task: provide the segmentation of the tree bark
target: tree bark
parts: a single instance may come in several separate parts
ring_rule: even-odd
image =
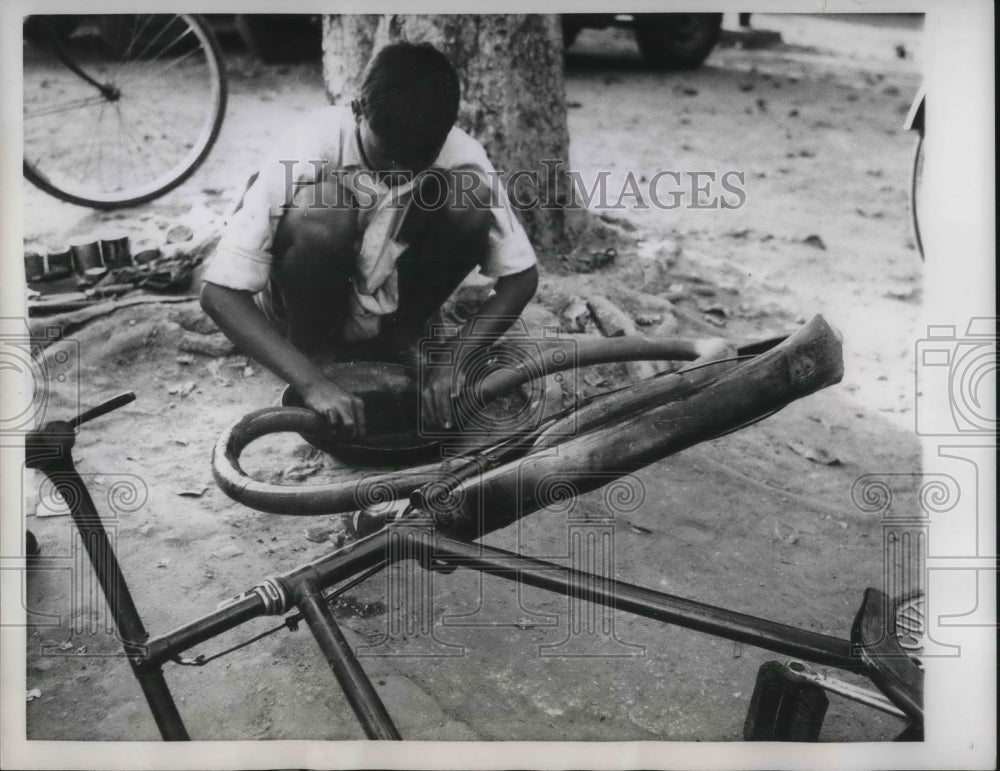
[[[569,141],[566,114],[561,26],[557,15],[329,15],[324,17],[323,44],[324,78],[329,99],[337,105],[349,101],[357,89],[361,73],[374,52],[393,41],[429,42],[446,54],[459,73],[462,96],[457,124],[482,143],[501,177],[540,258],[552,258],[570,248],[566,217],[569,187],[566,175]]]

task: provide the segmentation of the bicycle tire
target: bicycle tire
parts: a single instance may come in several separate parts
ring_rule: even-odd
[[[649,442],[635,441],[636,458],[605,458],[609,469],[634,462],[643,465],[694,444],[729,433],[776,411],[792,400],[839,381],[843,373],[839,336],[820,317],[816,317],[783,343],[763,352],[718,359],[714,353],[683,357],[695,361],[658,385],[655,377],[632,386],[635,390],[649,388],[659,400],[654,406],[647,398],[636,399],[630,407],[643,407],[639,415],[620,414],[614,410],[594,410],[596,421],[568,432],[558,454],[543,448],[552,425],[519,447],[529,453],[541,452],[547,464],[577,463],[581,452],[588,457],[584,466],[591,469],[601,454],[600,446],[610,453],[621,447],[620,431],[638,430]],[[369,474],[343,481],[295,487],[254,480],[239,467],[240,453],[253,441],[270,433],[291,432],[308,435],[331,430],[323,417],[302,407],[271,407],[251,413],[223,432],[213,451],[212,468],[216,483],[229,497],[253,509],[270,513],[306,516],[350,511],[401,499],[421,487],[447,479],[463,483],[463,470],[456,464],[444,473],[440,461],[388,472]],[[697,405],[698,420],[677,423],[673,431],[663,431],[653,425],[659,415],[670,421],[681,403]],[[747,372],[751,364],[767,380],[766,387],[748,390],[734,373]],[[516,475],[527,472],[526,455],[517,463],[504,463],[490,472],[492,484],[509,464]],[[727,395],[721,418],[713,417],[706,401],[722,391]],[[504,482],[490,490],[490,497],[514,497],[514,488]],[[522,516],[534,509],[506,500],[499,508]],[[437,484],[437,493],[447,496],[446,485]],[[748,358],[740,367],[726,365]],[[474,457],[468,467],[479,468]]]
[[[916,247],[921,260],[925,260],[923,241],[920,226],[919,208],[921,201],[922,175],[924,159],[924,137],[922,131],[918,136],[914,147],[910,181],[910,218]]]
[[[210,120],[193,148],[181,161],[143,188],[122,191],[95,196],[67,190],[61,187],[27,158],[23,158],[23,175],[29,182],[50,195],[68,203],[104,210],[134,206],[156,199],[184,183],[203,163],[217,140],[224,120],[228,101],[228,85],[220,47],[216,38],[206,20],[199,15],[187,14],[176,15],[189,26],[202,45],[211,77],[213,107]]]

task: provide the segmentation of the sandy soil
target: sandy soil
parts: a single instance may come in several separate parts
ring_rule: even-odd
[[[615,514],[614,571],[626,581],[845,637],[865,586],[882,584],[881,522],[851,506],[850,485],[862,473],[918,470],[920,446],[912,433],[913,348],[920,302],[921,264],[908,230],[907,187],[912,139],[900,126],[918,82],[919,28],[760,14],[754,25],[781,30],[786,43],[762,51],[720,47],[700,71],[667,75],[645,71],[625,34],[585,31],[567,59],[572,167],[582,173],[647,174],[664,169],[746,172],[747,205],[738,210],[620,212],[590,234],[583,252],[616,247],[616,263],[589,275],[552,267],[528,316],[533,324],[555,323],[568,297],[601,290],[637,316],[657,311],[654,297],[674,293],[684,316],[678,334],[716,334],[744,339],[786,331],[819,312],[845,334],[844,382],[738,433],[694,448],[637,473],[642,503]],[[431,577],[436,646],[394,639],[391,652],[363,660],[405,737],[416,739],[739,740],[757,668],[777,656],[665,625],[613,613],[615,641],[572,649],[566,600],[459,571]],[[248,411],[273,402],[282,384],[241,357],[177,363],[177,344],[184,330],[205,323],[194,303],[123,310],[85,328],[67,371],[80,379],[83,405],[128,388],[140,400],[81,431],[75,454],[117,538],[119,555],[148,629],[159,634],[214,608],[220,600],[331,549],[304,537],[308,527],[341,528],[339,517],[302,519],[255,513],[227,499],[212,483],[208,456],[221,429]],[[30,739],[156,739],[155,726],[98,608],[69,601],[82,584],[67,572],[33,572],[27,579],[28,608],[60,616],[56,623],[38,618],[29,633],[28,685],[42,694],[27,705]],[[171,667],[167,676],[194,739],[359,738],[360,730],[307,632],[280,633],[201,668]],[[25,235],[39,240],[87,231],[110,219],[137,232],[180,221],[211,228],[260,156],[291,117],[324,103],[320,75],[313,65],[259,66],[232,54],[231,105],[220,141],[205,165],[180,191],[138,209],[99,216],[26,189]],[[352,589],[335,609],[352,644],[379,640],[396,609],[386,606],[386,577]],[[567,512],[543,512],[488,538],[489,543],[539,556],[566,554]],[[897,720],[832,696],[822,740],[890,740],[901,728]],[[273,479],[312,459],[297,439],[285,438],[251,450],[246,465]],[[68,518],[28,518],[47,556],[74,554]],[[270,627],[258,622],[198,649],[210,654]],[[640,255],[668,239],[674,265],[645,265]],[[607,510],[600,491],[579,498],[577,512],[593,518]],[[840,459],[834,466],[813,462],[791,448],[802,443]],[[70,409],[72,395],[57,388],[51,414]],[[138,486],[135,501],[114,493],[121,481]],[[692,274],[714,294],[694,295]],[[194,381],[191,393],[170,395],[177,385]],[[542,649],[569,640],[551,656]]]

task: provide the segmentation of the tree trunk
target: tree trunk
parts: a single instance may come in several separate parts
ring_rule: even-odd
[[[541,259],[550,258],[570,248],[566,224],[568,139],[563,71],[563,42],[558,15],[384,15],[329,15],[324,17],[323,44],[324,79],[331,103],[347,103],[356,91],[363,69],[374,52],[392,41],[430,42],[446,54],[459,73],[462,96],[457,124],[482,143],[497,170],[502,174],[512,200],[523,204],[517,211]],[[513,176],[518,169],[528,172]]]

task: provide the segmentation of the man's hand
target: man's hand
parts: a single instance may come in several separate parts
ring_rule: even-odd
[[[231,289],[206,282],[203,286],[201,296],[202,307],[236,345],[293,387],[302,397],[307,406],[325,417],[335,426],[342,426],[347,437],[356,438],[365,434],[364,409],[361,400],[327,380],[318,366],[277,332],[258,308],[249,292]]]
[[[360,398],[346,391],[328,380],[322,380],[313,385],[306,387],[302,393],[303,402],[308,407],[326,418],[332,425],[342,427],[345,438],[356,439],[365,435],[365,426],[364,405]]]
[[[455,402],[458,398],[465,383],[465,373],[457,367],[443,367],[439,369],[434,369],[426,382],[421,395],[422,408],[426,417],[431,424],[450,429],[456,425]]]

